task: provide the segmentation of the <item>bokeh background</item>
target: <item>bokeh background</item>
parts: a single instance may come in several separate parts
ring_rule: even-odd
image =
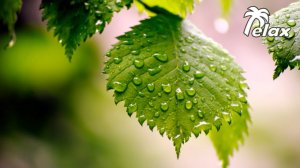
[[[0,168],[155,168],[216,168],[221,167],[209,138],[202,135],[198,138],[193,138],[183,146],[180,158],[177,160],[175,152],[171,142],[165,137],[161,137],[157,131],[151,132],[146,126],[141,127],[134,117],[130,118],[125,111],[123,104],[115,105],[111,92],[105,90],[106,76],[101,73],[105,59],[104,54],[116,40],[115,37],[122,34],[147,16],[143,14],[139,14],[134,7],[116,14],[113,20],[101,35],[96,35],[80,47],[76,52],[70,64],[64,54],[64,50],[53,36],[52,32],[46,32],[45,23],[41,21],[39,8],[40,0],[24,0],[23,8],[16,26],[17,41],[14,47],[6,50],[0,50]],[[268,8],[271,13],[290,4],[293,0],[235,0],[233,8],[229,18],[229,29],[226,28],[226,22],[220,21],[221,12],[218,0],[205,0],[196,6],[196,11],[187,17],[208,36],[221,44],[233,55],[242,68],[246,71],[245,76],[250,86],[249,99],[251,106],[252,123],[249,128],[249,135],[231,160],[230,168],[300,168],[300,124],[299,120],[300,116],[298,96],[300,92],[299,81],[300,72],[296,70],[292,71],[287,71],[276,80],[272,80],[274,62],[259,38],[245,37],[242,32],[247,21],[243,16],[248,7],[253,5]]]

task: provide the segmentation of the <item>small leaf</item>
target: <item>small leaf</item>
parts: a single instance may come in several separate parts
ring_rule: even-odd
[[[209,133],[213,127],[220,129],[222,123],[230,119],[236,114],[243,115],[248,113],[245,89],[246,85],[244,79],[241,75],[242,71],[234,62],[225,50],[210,39],[206,37],[190,23],[172,14],[166,14],[164,15],[158,15],[152,18],[142,21],[140,25],[133,27],[131,31],[117,38],[120,40],[108,54],[109,59],[106,64],[105,71],[109,76],[108,80],[107,89],[115,89],[115,103],[125,101],[125,105],[130,116],[135,113],[138,120],[142,125],[145,120],[152,131],[155,126],[162,135],[166,134],[173,142],[178,156],[182,144],[188,141],[193,133],[196,137],[202,132]],[[143,62],[142,66],[136,66],[136,61]],[[115,62],[116,59],[123,61]]]
[[[175,1],[171,0],[143,0],[142,2],[152,7],[154,7],[156,6],[164,9],[174,14],[183,17],[181,18],[185,18],[187,14],[187,13],[191,13],[194,9],[195,2],[200,2],[200,0],[179,0]],[[137,1],[135,1],[137,5],[140,10],[142,10],[145,8]]]
[[[271,15],[270,20],[270,27],[275,27],[292,28],[289,32],[289,37],[267,37],[262,40],[268,45],[269,54],[271,53],[275,62],[276,67],[273,78],[276,79],[283,71],[289,67],[293,69],[296,67],[300,68],[300,58],[299,60],[300,50],[299,46],[300,44],[300,34],[299,36],[300,21],[299,17],[300,11],[300,2],[297,2],[290,5],[286,8],[284,8]]]
[[[48,29],[54,29],[54,35],[57,36],[60,42],[65,48],[67,56],[71,59],[74,51],[80,44],[82,42],[93,35],[97,32],[103,32],[105,26],[111,21],[114,12],[118,12],[125,6],[129,7],[133,0],[112,0],[108,1],[98,0],[74,0],[70,1],[66,0],[43,0],[41,7],[43,10],[43,20],[48,20]]]
[[[8,43],[8,47],[12,47],[15,42],[16,36],[15,38],[14,26],[17,20],[17,13],[21,10],[22,4],[22,0],[1,0],[0,11],[0,22],[4,23],[7,27],[10,38],[10,42]]]

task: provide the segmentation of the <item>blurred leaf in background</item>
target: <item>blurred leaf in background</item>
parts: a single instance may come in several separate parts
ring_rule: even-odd
[[[136,167],[139,161],[131,162],[131,155],[127,155],[128,147],[121,146],[124,141],[110,135],[110,130],[105,130],[103,134],[95,133],[83,120],[82,114],[86,115],[90,115],[90,109],[97,109],[99,120],[97,117],[97,127],[103,129],[101,125],[102,121],[101,116],[104,111],[101,106],[101,102],[106,101],[100,89],[99,75],[101,75],[100,66],[99,53],[92,42],[82,45],[75,54],[71,64],[64,55],[64,49],[48,34],[37,29],[21,29],[18,33],[18,42],[13,48],[6,50],[0,50],[0,121],[1,125],[0,130],[0,167],[12,167],[21,168],[25,167],[46,168],[80,168],[84,167],[89,168],[101,168]],[[97,104],[89,102],[97,102]]]

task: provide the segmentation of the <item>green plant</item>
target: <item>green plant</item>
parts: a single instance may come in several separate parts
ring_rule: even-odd
[[[202,131],[211,138],[220,159],[223,163],[223,167],[227,167],[229,163],[229,157],[238,146],[247,132],[247,125],[250,119],[245,91],[248,87],[242,75],[243,72],[230,55],[220,46],[207,37],[188,21],[184,19],[187,12],[193,11],[194,0],[180,1],[139,0],[135,1],[141,10],[149,11],[151,17],[143,21],[131,30],[118,38],[119,42],[107,53],[108,60],[105,67],[104,72],[109,76],[107,85],[107,89],[114,89],[116,104],[124,100],[129,116],[135,113],[138,120],[141,125],[146,121],[152,131],[156,126],[161,135],[166,134],[169,139],[173,141],[178,158],[181,146],[194,134],[197,138]],[[111,21],[114,12],[118,12],[125,7],[130,8],[133,2],[132,0],[74,0],[70,1],[54,0],[43,0],[41,7],[43,14],[43,20],[48,20],[48,30],[53,29],[60,42],[65,48],[66,55],[71,59],[74,51],[85,40],[98,32],[102,32],[107,24]],[[12,39],[10,45],[15,39],[12,27],[16,21],[16,12],[20,10],[21,2],[16,0],[5,0],[9,5],[0,10],[0,17],[8,27]],[[231,4],[231,0],[221,0],[223,11],[223,16],[227,17]],[[7,10],[12,17],[6,17]]]

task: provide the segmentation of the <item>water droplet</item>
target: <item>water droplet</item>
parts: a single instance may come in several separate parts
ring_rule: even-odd
[[[134,60],[134,66],[139,69],[143,67],[144,65],[144,61],[142,60]]]
[[[122,0],[116,0],[116,3],[115,4],[119,7],[123,7]]]
[[[168,60],[168,56],[165,54],[156,53],[152,55],[154,56],[152,57],[154,57],[158,60],[162,62],[167,62]]]
[[[247,100],[245,95],[239,93],[238,96],[239,100],[244,103],[247,103]]]
[[[204,77],[206,75],[204,73],[200,71],[196,71],[194,75],[194,76],[196,79],[200,79]]]
[[[163,95],[160,93],[158,93],[158,96],[161,97]]]
[[[156,75],[157,74],[161,71],[161,66],[159,66],[157,67],[148,69],[148,73],[152,76]]]
[[[190,37],[186,37],[185,40],[185,41],[189,43],[193,43],[194,42],[193,38],[189,36]]]
[[[148,103],[150,107],[153,107],[154,105],[152,101],[148,101],[150,102]]]
[[[238,103],[232,103],[231,106],[232,110],[236,112],[240,115],[241,115],[242,111],[241,105]]]
[[[220,66],[221,70],[226,71],[227,69],[228,68],[224,65],[222,65]]]
[[[168,103],[166,102],[162,102],[161,105],[161,110],[165,112],[166,111],[169,109]]]
[[[275,51],[275,49],[276,48],[272,47],[270,48],[269,49],[270,54],[271,53]]]
[[[282,50],[283,48],[283,46],[279,44],[277,46],[278,50]]]
[[[201,131],[199,128],[195,127],[192,129],[192,131],[196,138],[200,135]]]
[[[198,51],[198,48],[194,46],[192,46],[192,48],[194,51]]]
[[[204,103],[206,100],[203,96],[201,99],[201,103],[202,101]]]
[[[114,57],[114,63],[116,64],[120,64],[122,62],[122,58],[120,58],[116,57],[115,59]]]
[[[268,42],[274,42],[275,38],[276,37],[272,37],[270,36],[266,38]]]
[[[219,18],[215,20],[214,23],[215,30],[219,33],[223,34],[227,33],[229,29],[229,25],[227,20],[222,18]]]
[[[182,67],[183,71],[188,72],[190,71],[190,66],[188,62],[186,61],[185,61]]]
[[[240,88],[243,89],[249,89],[249,88],[246,82],[245,81],[241,81],[239,84]]]
[[[137,110],[137,105],[135,102],[134,104],[130,104],[127,109],[127,112],[130,117],[134,112],[138,111]]]
[[[232,118],[231,113],[225,112],[226,111],[222,112],[223,117],[225,121],[229,124],[231,124],[231,122]]]
[[[131,40],[126,40],[122,42],[122,44],[127,45],[133,45],[133,41]]]
[[[289,16],[291,15],[287,14],[284,16],[288,19],[291,17]]]
[[[198,115],[200,119],[203,119],[204,117],[204,113],[200,110],[198,110]]]
[[[133,83],[137,86],[141,85],[142,83],[142,79],[138,77],[134,77],[133,79]]]
[[[200,123],[194,127],[199,128],[202,130],[204,130],[205,134],[208,134],[210,129],[211,129],[211,124],[205,121],[200,121],[202,122],[198,122]]]
[[[188,81],[190,85],[193,85],[195,80],[195,78],[192,77],[191,79],[190,77]]]
[[[169,93],[172,91],[172,88],[170,84],[162,84],[162,88],[164,92]]]
[[[190,119],[193,123],[195,121],[195,117],[196,116],[192,115],[191,114]]]
[[[177,88],[176,91],[176,96],[177,100],[183,100],[184,98],[184,94],[180,88]]]
[[[295,25],[297,24],[295,20],[291,19],[287,21],[287,25],[291,27],[297,26]]]
[[[211,70],[215,72],[217,69],[218,68],[214,65],[212,64],[209,66]]]
[[[214,61],[214,58],[211,56],[207,56],[208,60],[213,61]]]
[[[157,118],[160,116],[160,112],[155,112],[154,117]]]
[[[197,93],[196,92],[194,88],[188,88],[190,89],[186,89],[186,91],[187,95],[192,96],[193,96]]]
[[[127,88],[127,84],[119,82],[114,82],[113,84],[113,88],[116,92],[123,93]]]
[[[141,97],[145,97],[145,94],[142,92],[138,92],[138,95]]]
[[[214,124],[217,130],[218,131],[219,131],[222,125],[222,121],[221,121],[220,117],[216,116],[214,118]]]
[[[192,109],[193,105],[193,103],[192,102],[188,100],[187,102],[186,100],[185,107],[188,111],[189,110]]]
[[[149,92],[153,92],[155,88],[155,85],[152,83],[148,84],[147,83],[147,88]]]
[[[295,33],[292,29],[291,31],[290,29],[289,34],[287,37],[285,36],[287,39],[291,39],[295,37]]]
[[[195,104],[199,103],[198,102],[198,101],[195,97],[193,100],[194,105]]]
[[[140,54],[140,50],[134,50],[130,52],[132,53],[130,54],[135,55],[139,55]]]
[[[148,125],[151,131],[152,129],[153,131],[154,126],[155,128],[155,124],[154,119],[153,121],[152,119],[148,121]]]
[[[232,100],[231,95],[229,94],[227,94],[225,95],[228,100]]]

